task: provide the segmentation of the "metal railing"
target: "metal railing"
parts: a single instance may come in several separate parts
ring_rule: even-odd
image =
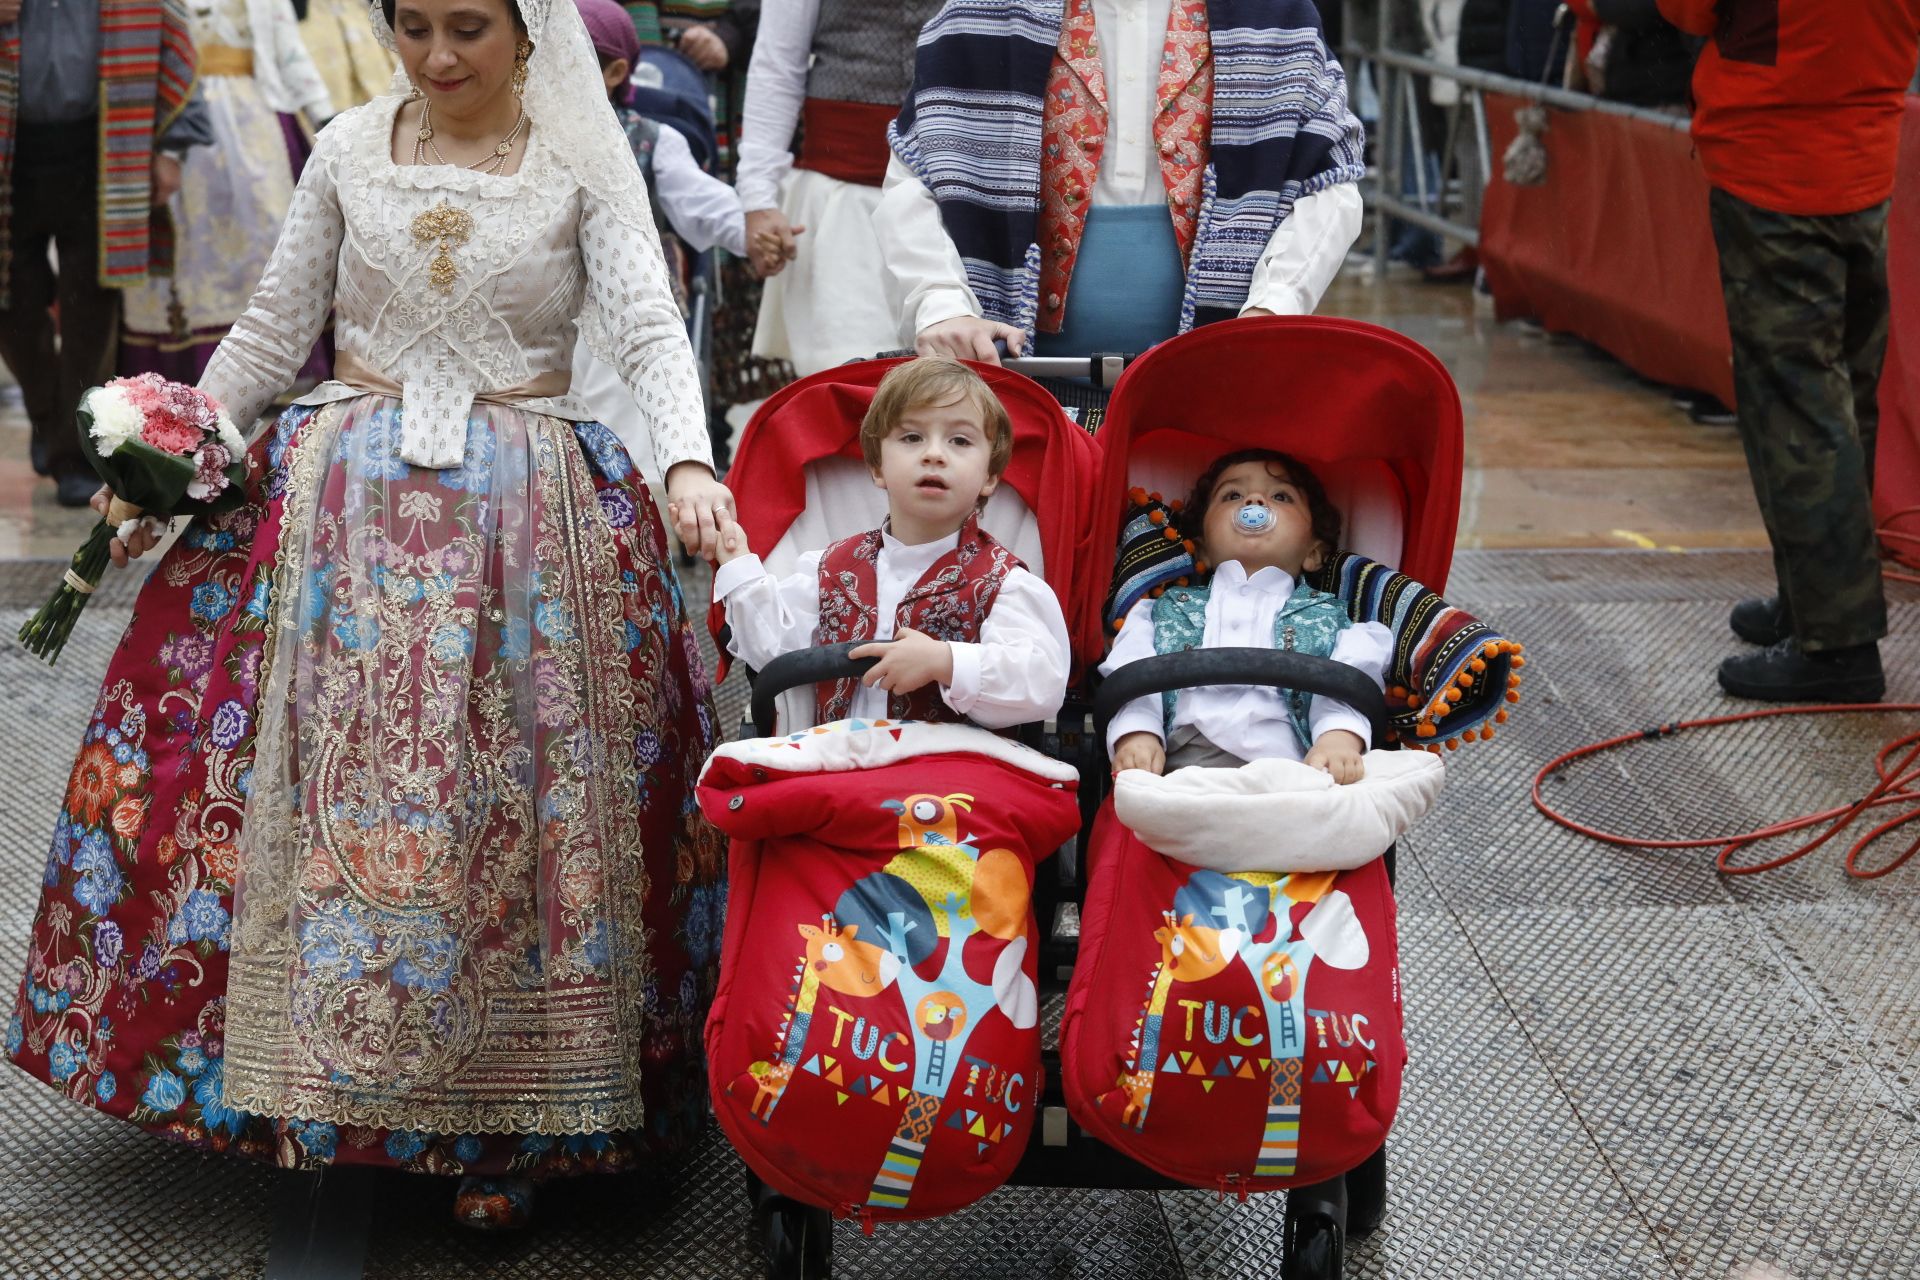
[[[1372,182],[1363,186],[1363,195],[1375,213],[1373,255],[1376,281],[1384,278],[1390,249],[1390,223],[1395,219],[1477,247],[1480,201],[1496,161],[1490,145],[1484,94],[1495,93],[1520,98],[1552,108],[1625,117],[1684,132],[1690,124],[1689,116],[1603,99],[1544,83],[1448,64],[1391,47],[1390,0],[1343,0],[1345,41],[1338,54],[1349,79],[1350,101],[1358,105],[1357,81],[1363,68],[1372,80],[1378,104]],[[1459,87],[1458,101],[1447,109],[1446,135],[1438,149],[1438,174],[1429,173],[1420,98],[1430,80],[1448,80]],[[1376,45],[1370,48],[1358,38],[1370,14]],[[1408,161],[1412,160],[1411,199],[1408,190]]]

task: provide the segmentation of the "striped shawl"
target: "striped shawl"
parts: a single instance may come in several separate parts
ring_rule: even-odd
[[[1037,241],[1045,90],[1064,18],[1065,0],[949,0],[920,33],[911,93],[889,132],[894,152],[930,188],[986,317],[1034,332],[1042,257]],[[1179,330],[1239,314],[1267,243],[1300,197],[1357,179],[1364,173],[1362,128],[1348,109],[1345,76],[1326,50],[1317,11],[1310,0],[1207,0],[1214,82],[1209,157]]]
[[[164,208],[154,209],[151,200],[151,170],[155,138],[177,119],[192,92],[196,62],[185,0],[99,0],[101,137],[98,188],[99,284],[109,287],[127,287],[170,269],[172,255],[171,225]],[[19,95],[20,43],[16,29],[0,42],[0,303],[5,303],[10,266],[11,181]]]

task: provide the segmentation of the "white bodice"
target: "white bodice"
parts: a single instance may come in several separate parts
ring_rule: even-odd
[[[696,368],[650,218],[618,216],[575,180],[532,129],[519,171],[497,177],[448,165],[402,166],[391,159],[391,138],[400,98],[385,97],[343,113],[322,132],[302,177],[279,244],[246,314],[222,344],[200,383],[241,423],[250,423],[290,382],[333,307],[340,381],[324,384],[302,402],[334,401],[373,390],[404,395],[403,458],[419,466],[459,465],[471,403],[481,397],[576,421],[592,416],[567,388],[578,333],[628,386],[647,421],[661,473],[686,459],[712,464]]]

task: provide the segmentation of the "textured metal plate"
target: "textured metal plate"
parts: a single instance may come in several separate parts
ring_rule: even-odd
[[[1710,852],[1644,853],[1601,846],[1554,827],[1531,810],[1525,788],[1538,766],[1565,749],[1657,721],[1725,712],[1712,667],[1737,645],[1724,626],[1727,604],[1766,587],[1767,557],[1750,553],[1484,552],[1458,558],[1451,594],[1529,645],[1524,702],[1501,738],[1451,755],[1447,803],[1402,845],[1402,957],[1413,1058],[1392,1147],[1393,1191],[1386,1226],[1352,1253],[1348,1275],[1414,1280],[1466,1277],[1725,1278],[1764,1262],[1799,1280],[1920,1276],[1920,863],[1869,884],[1846,879],[1831,849],[1779,873],[1731,881],[1712,872]],[[12,1277],[240,1277],[260,1274],[281,1177],[272,1171],[193,1155],[67,1103],[9,1069],[0,1073],[0,1273]],[[761,1273],[737,1160],[716,1133],[681,1168],[546,1189],[536,1230],[514,1239],[473,1236],[448,1221],[451,1186],[434,1179],[379,1174],[366,1272],[371,1277],[752,1277]],[[1217,1203],[1212,1196],[1012,1189],[940,1222],[835,1232],[841,1277],[1271,1277],[1283,1200]],[[1553,787],[1554,801],[1591,823],[1652,834],[1729,831],[1857,795],[1871,780],[1870,753],[1912,718],[1855,716],[1742,726],[1642,744],[1578,765]],[[97,597],[61,664],[49,671],[0,642],[0,989],[15,981],[60,787],[136,584],[121,574]],[[1920,700],[1920,595],[1894,587],[1894,635],[1884,647],[1894,697]],[[51,590],[59,565],[0,564],[0,638]],[[718,692],[722,725],[737,724],[746,689],[737,676]],[[688,570],[689,600],[704,601],[705,576]]]

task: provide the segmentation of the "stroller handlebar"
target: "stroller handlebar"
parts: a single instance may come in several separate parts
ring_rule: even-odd
[[[1329,697],[1349,705],[1366,717],[1371,729],[1371,746],[1384,744],[1389,726],[1384,695],[1372,680],[1351,666],[1328,659],[1291,651],[1247,647],[1198,649],[1146,658],[1129,664],[1100,683],[1092,698],[1095,740],[1104,743],[1108,723],[1126,704],[1141,696],[1208,685],[1269,685]]]
[[[772,660],[754,677],[750,710],[756,734],[764,737],[772,734],[776,722],[778,697],[789,690],[822,682],[863,675],[880,660],[876,656],[854,660],[848,654],[869,641],[839,643],[786,653]]]
[[[995,339],[994,346],[1001,367],[1031,378],[1086,379],[1100,389],[1111,390],[1128,365],[1138,358],[1138,354],[1096,353],[1084,356],[1011,356],[1005,339]],[[907,358],[915,354],[912,347],[878,352],[875,359]]]

